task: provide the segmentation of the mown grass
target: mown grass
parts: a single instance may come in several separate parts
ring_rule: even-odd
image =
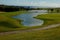
[[[60,40],[60,27],[56,27],[58,28],[54,28],[45,30],[41,30],[29,32],[24,32],[16,34],[12,34],[3,36],[0,36],[0,40]]]
[[[45,14],[39,15],[36,17],[35,18],[39,19],[44,20],[44,25],[48,25],[60,23],[60,13],[48,13],[50,14]]]
[[[60,20],[60,13],[48,13],[50,14],[45,14],[39,15],[35,18],[38,18],[50,20]]]
[[[27,12],[25,11],[18,11],[16,12],[4,12],[0,13],[0,32],[12,31],[17,30],[23,30],[36,28],[45,27],[45,26],[53,24],[60,23],[59,16],[60,18],[59,14],[60,16],[60,14],[54,13],[56,14],[51,13],[53,14],[43,14],[36,17],[37,19],[41,19],[44,20],[44,24],[41,26],[28,27],[24,27],[21,23],[21,20],[12,18],[12,16],[13,16]],[[57,16],[56,17],[56,15],[57,15]],[[57,19],[54,19],[55,18]]]
[[[33,17],[44,21],[44,24],[40,26],[36,26],[32,28],[39,28],[44,27],[49,25],[56,24],[60,23],[60,19],[59,16],[60,18],[60,13],[50,13],[46,14],[42,14],[35,17]]]
[[[34,31],[30,32],[23,32],[15,34],[5,35],[0,36],[0,40],[60,40],[60,26],[58,27],[49,29],[43,30]],[[60,14],[45,14],[35,17],[39,19],[41,19],[39,18],[46,20],[44,21],[48,21],[48,24],[55,23],[56,25],[56,23],[60,23],[60,15],[59,17]],[[51,23],[50,22],[51,20]]]
[[[19,14],[25,13],[27,11],[18,11],[16,12],[6,12],[0,13],[0,32],[9,31],[15,30],[24,29],[24,27],[21,23],[21,20],[15,19],[11,17]]]

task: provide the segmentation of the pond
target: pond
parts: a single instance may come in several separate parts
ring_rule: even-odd
[[[36,15],[46,14],[44,13],[48,11],[44,10],[31,10],[26,13],[24,13],[13,17],[21,20],[24,20],[20,23],[23,24],[25,26],[31,27],[32,26],[39,26],[43,25],[44,21],[39,19],[33,18],[34,17],[38,16]]]

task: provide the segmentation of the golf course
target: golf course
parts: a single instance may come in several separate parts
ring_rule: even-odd
[[[44,24],[40,26],[31,27],[27,27],[21,24],[21,22],[24,20],[15,19],[17,18],[12,18],[12,16],[15,16],[20,14],[27,13],[26,11],[19,11],[15,12],[1,12],[0,15],[0,40],[60,40],[60,35],[59,37],[60,31],[60,20],[59,16],[60,18],[60,13],[54,13],[42,14],[35,17],[33,18],[44,20]]]
[[[0,40],[60,40],[60,0],[0,0]]]

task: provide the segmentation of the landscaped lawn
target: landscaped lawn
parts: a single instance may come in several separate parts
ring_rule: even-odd
[[[50,14],[45,14],[39,15],[36,17],[35,18],[39,19],[44,20],[45,23],[43,24],[47,25],[60,23],[60,13],[48,13]]]
[[[11,17],[19,14],[25,13],[27,11],[18,11],[16,12],[10,12],[0,13],[0,32],[8,31],[17,30],[24,29],[22,23],[21,25],[21,20],[15,19]]]
[[[60,40],[60,27],[55,27],[57,28],[53,28],[45,30],[41,30],[29,32],[25,32],[14,34],[6,35],[0,36],[0,40]],[[52,13],[54,14],[43,14],[36,17],[36,18],[41,19],[45,21],[49,21],[47,22],[48,24],[49,26],[52,22],[52,24],[55,24],[60,23],[60,14],[54,13],[56,14]],[[51,20],[51,23],[50,22]],[[48,22],[49,22],[50,23],[48,23]]]
[[[21,24],[21,20],[12,18],[12,16],[13,16],[27,12],[25,11],[18,11],[16,12],[7,12],[3,13],[5,12],[1,13],[0,14],[0,32],[11,31],[17,30],[30,29],[37,28],[44,27],[48,25],[59,23],[60,23],[60,18],[59,20],[60,14],[54,13],[56,14],[51,13],[53,14],[45,14],[39,15],[35,18],[44,20],[44,24],[42,26],[38,26],[27,28],[29,27],[25,27]]]
[[[60,40],[60,27],[56,27],[58,28],[54,28],[45,30],[38,31],[40,30],[36,31],[28,32],[24,32],[16,34],[4,35],[6,36],[0,36],[0,40]]]

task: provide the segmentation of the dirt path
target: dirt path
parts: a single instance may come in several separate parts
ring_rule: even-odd
[[[14,31],[8,32],[4,32],[0,33],[0,35],[4,35],[13,34],[25,32],[30,32],[38,30],[44,30],[57,27],[60,26],[60,24],[52,24],[54,25],[50,25],[45,27],[33,29],[26,30]]]

